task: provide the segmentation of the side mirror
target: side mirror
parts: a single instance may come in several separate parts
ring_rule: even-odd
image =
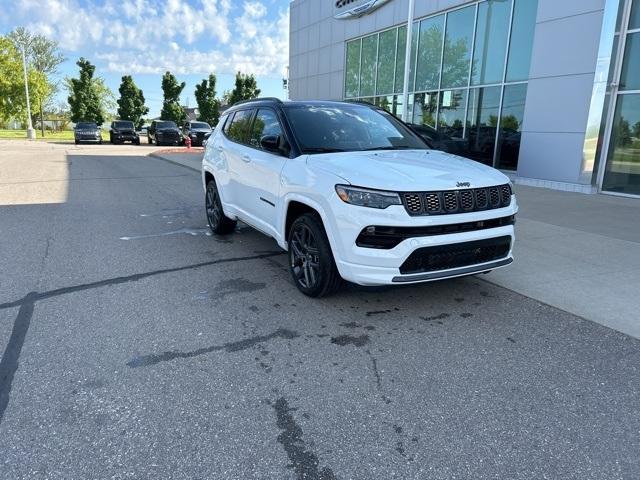
[[[280,136],[276,135],[268,135],[262,137],[260,141],[260,146],[265,150],[274,153],[281,153],[280,144]]]

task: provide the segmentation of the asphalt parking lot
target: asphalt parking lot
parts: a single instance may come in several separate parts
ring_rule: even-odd
[[[0,180],[0,479],[136,478],[143,479],[640,479],[640,341],[499,287],[477,277],[402,288],[362,288],[348,285],[335,297],[315,301],[299,294],[290,280],[285,257],[274,242],[242,224],[233,236],[211,237],[206,227],[200,178],[194,171],[147,156],[149,148],[126,146],[41,146],[18,152],[2,151],[0,159],[23,161]]]

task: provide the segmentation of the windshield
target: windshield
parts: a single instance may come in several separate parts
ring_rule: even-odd
[[[97,125],[96,123],[86,122],[81,122],[76,125],[76,129],[97,129]]]
[[[117,121],[115,122],[114,123],[114,128],[124,129],[127,128],[129,129],[133,129],[133,122],[127,121]]]
[[[428,149],[424,141],[391,115],[386,112],[359,105],[346,105],[311,106],[307,105],[287,107],[290,122],[303,153],[321,153],[375,150]]]
[[[202,122],[192,122],[191,124],[191,128],[198,129],[211,129],[210,125],[208,123]]]
[[[174,122],[170,121],[161,121],[156,123],[156,128],[160,129],[177,128],[177,126]]]

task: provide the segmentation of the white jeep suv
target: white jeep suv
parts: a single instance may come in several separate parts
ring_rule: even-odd
[[[473,161],[430,149],[409,127],[384,110],[366,104],[337,102],[283,102],[277,99],[258,99],[235,105],[225,112],[209,140],[203,162],[202,177],[206,193],[206,212],[209,225],[216,235],[231,234],[238,219],[273,238],[288,252],[290,270],[298,289],[310,296],[318,297],[336,291],[342,279],[362,285],[387,285],[423,282],[487,272],[511,263],[517,205],[509,179],[497,170]]]

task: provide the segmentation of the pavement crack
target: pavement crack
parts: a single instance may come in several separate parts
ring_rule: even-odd
[[[296,410],[290,407],[286,398],[282,397],[275,402],[274,408],[276,413],[277,425],[281,432],[276,439],[282,445],[290,461],[290,467],[295,471],[297,480],[335,480],[338,478],[329,467],[319,468],[319,460],[316,454],[308,450],[303,439],[303,430],[297,423],[292,412]]]
[[[31,321],[33,315],[35,299],[38,293],[30,292],[25,298],[21,306],[15,319],[10,338],[0,361],[0,423],[3,421],[4,414],[9,402],[13,379],[19,366],[19,359]]]
[[[250,256],[227,258],[198,263],[180,267],[168,268],[142,273],[119,277],[67,287],[60,288],[40,293],[36,293],[32,300],[33,302],[58,296],[92,289],[134,282],[147,278],[165,274],[180,272],[221,264],[255,260],[268,258],[281,255],[284,252],[268,252]],[[17,307],[22,305],[26,301],[27,297],[24,298],[0,304],[0,310]]]
[[[126,363],[131,368],[148,367],[159,363],[171,361],[177,359],[184,359],[191,358],[218,351],[224,351],[231,353],[246,350],[260,344],[277,338],[284,339],[294,339],[299,337],[299,333],[286,329],[278,329],[270,334],[261,336],[252,337],[238,341],[202,348],[187,352],[173,351],[164,352],[159,354],[151,354],[142,356],[138,356]]]
[[[382,391],[381,377],[378,368],[377,364],[377,360],[370,351],[371,350],[366,350],[366,352],[369,356],[371,360],[373,372],[375,377],[378,390]]]

